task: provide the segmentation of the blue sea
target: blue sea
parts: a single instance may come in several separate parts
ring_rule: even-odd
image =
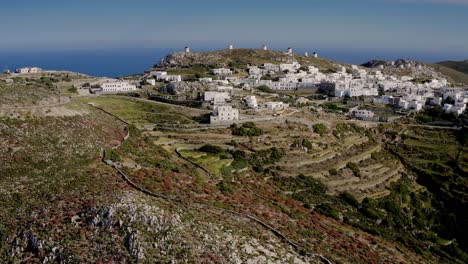
[[[142,49],[134,48],[128,49],[86,50],[65,50],[43,51],[0,51],[0,70],[8,69],[13,70],[19,67],[35,66],[40,67],[46,70],[65,70],[83,73],[94,76],[105,77],[116,77],[140,73],[156,64],[166,55],[174,51],[182,49],[172,48],[146,48]],[[433,62],[452,59],[453,60],[459,60],[468,59],[459,57],[455,54],[446,54],[411,52],[368,50],[369,49],[355,50],[322,49],[318,51],[320,57],[347,63],[356,64],[361,64],[373,59],[377,59],[392,60],[400,58],[408,58],[428,62]],[[204,47],[192,49],[194,51],[205,51],[218,48],[208,48]],[[303,53],[307,49],[294,49],[298,53]],[[314,50],[308,50],[310,55]]]

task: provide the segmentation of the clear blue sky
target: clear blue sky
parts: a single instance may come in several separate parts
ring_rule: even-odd
[[[164,47],[189,45],[203,47],[222,45],[233,42],[240,46],[259,46],[263,41],[273,46],[285,46],[339,49],[366,49],[438,52],[448,52],[460,54],[461,59],[468,59],[468,0],[291,0],[287,1],[265,0],[124,0],[29,0],[15,1],[11,0],[0,3],[0,51],[43,49],[96,49],[112,47]]]

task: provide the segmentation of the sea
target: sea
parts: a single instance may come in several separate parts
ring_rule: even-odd
[[[82,73],[99,77],[117,77],[141,73],[159,62],[165,56],[173,52],[183,50],[180,48],[127,48],[123,49],[104,49],[82,50],[57,50],[35,51],[0,51],[0,70],[8,69],[13,70],[20,67],[36,66],[48,70],[64,70]],[[455,60],[467,59],[458,57],[456,54],[439,54],[430,52],[392,51],[384,50],[356,49],[352,50],[336,49],[319,49],[318,52],[320,57],[351,64],[362,64],[372,59],[393,60],[401,58],[405,58],[428,62],[434,62],[452,59]],[[219,49],[219,47],[199,47],[191,50],[194,51],[205,51]],[[311,55],[313,51],[302,48],[293,50],[297,53],[302,53],[308,51]]]

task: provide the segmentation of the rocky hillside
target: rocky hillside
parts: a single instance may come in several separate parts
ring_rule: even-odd
[[[335,71],[337,63],[325,59],[305,57],[300,55],[295,55],[291,56],[283,52],[275,51],[267,51],[256,49],[235,49],[233,50],[223,50],[207,52],[194,52],[188,53],[180,52],[176,52],[165,57],[160,64],[155,65],[151,70],[160,69],[169,69],[169,72],[180,74],[197,74],[201,76],[210,75],[210,69],[218,67],[226,67],[233,68],[239,72],[245,70],[248,65],[260,65],[266,63],[271,63],[276,64],[297,61],[304,65],[313,65],[318,67],[323,71]]]
[[[320,58],[312,58],[299,55],[296,54],[292,56],[280,51],[267,51],[256,49],[241,49],[227,50],[222,50],[206,52],[176,52],[165,57],[160,63],[155,65],[147,71],[156,70],[166,70],[170,74],[178,74],[183,75],[185,80],[194,80],[201,77],[212,77],[211,69],[221,67],[225,67],[233,69],[236,76],[246,76],[246,70],[249,65],[260,65],[266,63],[271,63],[276,64],[297,61],[304,66],[316,66],[323,72],[335,72],[338,65],[343,65],[347,66],[347,64]],[[441,63],[435,64],[421,62],[405,59],[400,59],[393,62],[378,60],[373,60],[361,65],[368,68],[376,68],[384,65],[383,72],[389,74],[400,76],[406,75],[421,79],[433,77],[434,78],[446,78],[452,85],[464,85],[468,84],[468,75],[462,71],[458,71]],[[458,69],[463,69],[461,65]]]
[[[468,75],[462,72],[457,71],[453,69],[442,64],[435,64],[413,61],[415,60],[401,59],[394,61],[372,60],[361,65],[368,68],[379,68],[385,73],[398,76],[410,76],[418,79],[435,78],[446,78],[448,82],[455,86],[462,85],[468,85]],[[381,68],[383,65],[383,69]]]

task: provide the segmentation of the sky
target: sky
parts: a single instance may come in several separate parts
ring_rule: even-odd
[[[258,47],[262,43],[266,43],[273,47],[291,47],[317,49],[393,51],[437,53],[468,59],[468,0],[291,0],[287,1],[265,0],[234,0],[230,1],[216,0],[104,0],[23,0],[21,1],[3,1],[0,5],[0,52],[64,49],[153,48],[164,48],[176,46],[207,47],[225,45],[231,43],[243,47]]]

